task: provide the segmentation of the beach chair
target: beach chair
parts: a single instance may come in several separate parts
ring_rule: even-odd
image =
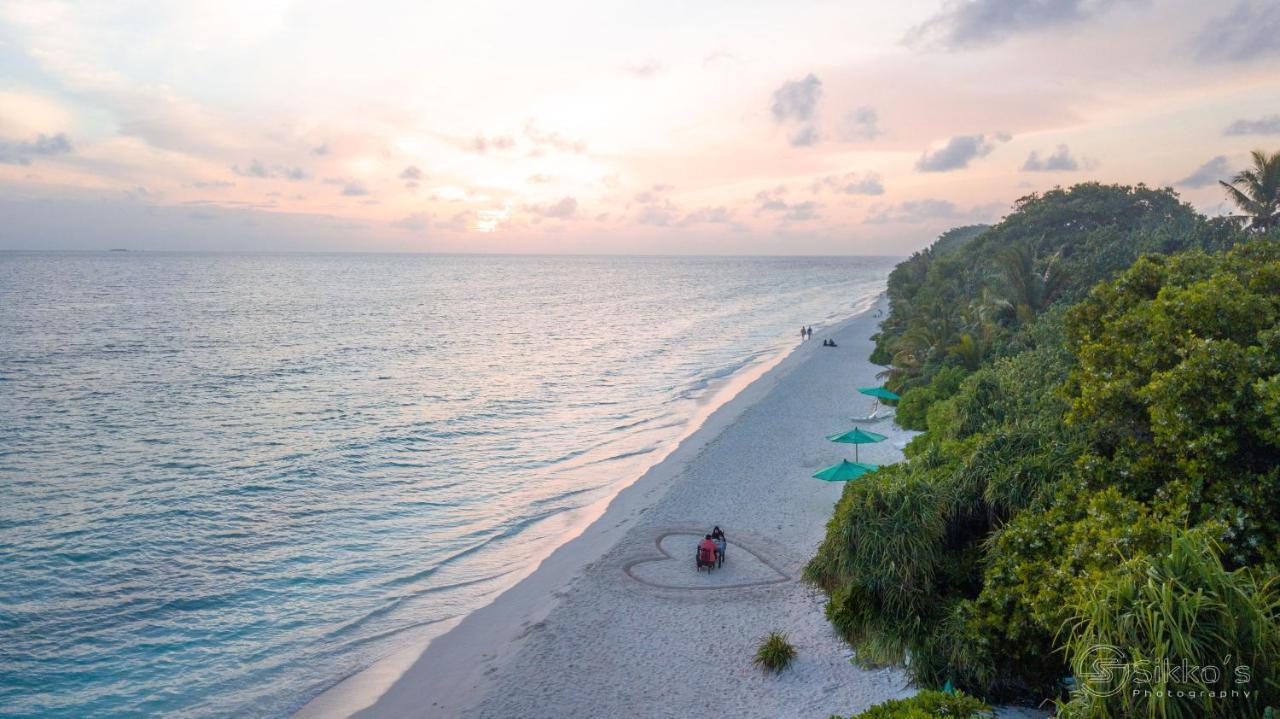
[[[873,400],[870,407],[867,415],[859,417],[852,417],[850,421],[864,423],[876,423],[888,419],[894,415],[878,400]]]

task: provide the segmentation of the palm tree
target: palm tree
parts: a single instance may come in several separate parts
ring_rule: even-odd
[[[1262,150],[1252,151],[1253,167],[1240,172],[1232,178],[1230,182],[1220,181],[1228,196],[1240,209],[1243,217],[1249,220],[1251,229],[1264,233],[1274,227],[1280,226],[1280,151],[1269,156]]]
[[[1066,276],[1059,265],[1060,251],[1041,263],[1030,243],[1022,240],[1005,248],[998,256],[1003,275],[1005,299],[1015,310],[1019,321],[1028,322],[1053,301],[1064,283]]]

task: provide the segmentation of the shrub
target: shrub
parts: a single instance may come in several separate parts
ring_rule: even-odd
[[[928,384],[911,389],[904,395],[897,407],[896,416],[897,421],[901,426],[911,429],[928,430],[926,413],[930,405],[955,395],[968,372],[960,367],[953,366],[941,369]]]
[[[962,692],[948,693],[937,691],[924,691],[908,699],[892,700],[876,705],[861,713],[848,719],[991,719],[995,717],[993,710],[983,702]],[[834,715],[831,719],[843,719]]]
[[[1257,717],[1269,705],[1280,703],[1280,595],[1274,577],[1263,581],[1247,569],[1227,571],[1218,557],[1218,548],[1204,528],[1176,532],[1164,552],[1135,559],[1117,573],[1076,598],[1068,608],[1073,617],[1066,646],[1079,687],[1068,703],[1060,706],[1061,716],[1097,719],[1137,717]],[[1099,660],[1109,661],[1111,672],[1099,673]]]
[[[952,662],[958,685],[981,689],[987,697],[1053,696],[1060,680],[1070,672],[1054,638],[1070,617],[1070,600],[1122,570],[1126,561],[1165,550],[1174,525],[1152,514],[1145,505],[1122,496],[1113,488],[1091,495],[1069,481],[1054,496],[1044,512],[1024,512],[991,536],[986,546],[988,560],[982,591],[976,599],[963,602],[956,618],[963,626],[961,643]]]
[[[765,671],[780,672],[788,668],[797,655],[796,650],[789,642],[785,634],[780,632],[774,631],[765,636],[761,641],[754,658],[754,663]]]

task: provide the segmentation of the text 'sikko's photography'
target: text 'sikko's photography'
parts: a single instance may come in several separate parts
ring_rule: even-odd
[[[1280,719],[1280,2],[1271,0],[962,0],[731,2],[158,0],[4,0],[0,19],[0,716],[18,719],[594,719],[599,717],[781,719]]]

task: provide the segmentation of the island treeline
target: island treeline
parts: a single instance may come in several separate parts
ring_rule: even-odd
[[[828,592],[827,617],[867,664],[903,663],[921,688],[953,687],[993,702],[1056,702],[1065,717],[1260,716],[1280,695],[1280,364],[1280,157],[1257,154],[1257,186],[1243,217],[1205,219],[1169,190],[1088,183],[1024,197],[999,225],[954,229],[895,268],[887,284],[891,306],[872,357],[887,368],[887,385],[902,395],[897,420],[923,432],[906,449],[906,461],[847,484],[806,577]],[[1097,677],[1099,646],[1122,652],[1114,677]],[[1217,667],[1200,673],[1160,671],[1161,666]]]

